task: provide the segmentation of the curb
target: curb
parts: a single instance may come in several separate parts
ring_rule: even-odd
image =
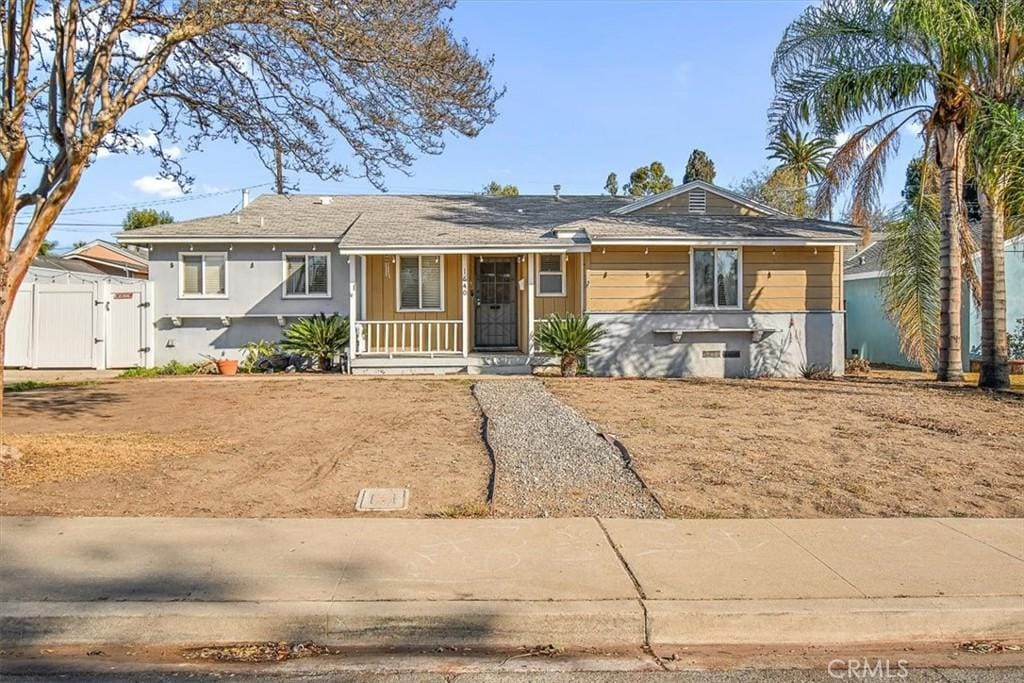
[[[812,645],[932,642],[966,640],[1019,640],[1024,638],[1024,596],[909,598],[849,598],[782,600],[646,601],[651,645],[655,650],[670,646],[726,644],[735,645]]]
[[[341,602],[44,602],[0,603],[0,645],[7,648],[44,644],[67,645],[112,643],[136,645],[206,645],[264,641],[312,641],[329,646],[361,648],[431,648],[455,646],[500,649],[551,644],[570,649],[612,648],[639,649],[644,643],[644,613],[635,599],[593,601],[429,601]]]
[[[265,641],[312,641],[333,647],[407,649],[455,647],[501,650],[550,644],[566,650],[632,651],[649,647],[657,654],[670,654],[673,646],[712,645],[803,645],[921,643],[971,640],[1024,640],[1024,596],[1002,597],[756,600],[446,601],[316,602],[0,602],[0,647],[9,648],[45,645],[121,644],[132,645],[210,645]]]

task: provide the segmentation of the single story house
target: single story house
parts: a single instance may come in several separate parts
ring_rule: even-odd
[[[122,277],[144,279],[148,278],[149,266],[145,248],[128,249],[104,240],[93,240],[93,241],[73,249],[62,255],[64,259],[82,262],[91,265],[97,270],[110,275]]]
[[[888,276],[883,267],[884,233],[879,238],[844,262],[847,320],[847,355],[858,355],[874,363],[909,368],[919,368],[918,364],[901,353],[897,328],[886,312],[883,287]],[[1007,331],[1014,331],[1019,320],[1024,319],[1024,235],[1006,240],[1004,250],[1006,279]],[[981,328],[980,310],[965,283],[962,296],[963,305],[961,314],[962,360],[964,369],[970,367],[971,359],[980,357]],[[973,257],[975,269],[980,273],[980,255],[976,252]],[[974,224],[975,242],[980,238],[980,224]]]
[[[139,229],[118,234],[119,243],[149,248],[151,280],[155,285],[156,361],[193,360],[201,353],[232,356],[250,339],[280,339],[282,325],[317,312],[350,315],[353,333],[349,354],[353,372],[471,372],[490,365],[526,370],[534,356],[533,333],[549,314],[586,313],[607,331],[588,363],[594,374],[633,376],[706,376],[795,375],[807,364],[844,372],[842,249],[857,243],[859,233],[850,225],[792,217],[722,188],[698,180],[643,199],[601,196],[530,196],[262,195],[236,213]]]

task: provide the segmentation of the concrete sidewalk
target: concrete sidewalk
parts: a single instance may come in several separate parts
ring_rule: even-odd
[[[942,519],[762,520],[626,520],[566,519],[487,520],[65,518],[0,518],[0,640],[7,646],[96,643],[205,644],[271,640],[311,640],[332,645],[373,648],[467,646],[500,649],[551,643],[567,649],[651,649],[669,654],[677,646],[708,644],[861,643],[1024,639],[1024,520]]]

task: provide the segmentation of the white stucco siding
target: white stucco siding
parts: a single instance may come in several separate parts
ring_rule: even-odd
[[[805,364],[828,368],[838,375],[844,374],[843,312],[758,313],[741,311],[727,312],[700,311],[672,313],[630,313],[590,314],[591,321],[603,324],[606,332],[595,353],[588,358],[588,367],[596,375],[651,377],[702,377],[797,376]],[[747,328],[770,330],[759,342],[750,331],[732,331]],[[679,331],[676,335],[658,330]]]

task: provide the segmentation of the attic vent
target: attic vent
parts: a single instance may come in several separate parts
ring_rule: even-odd
[[[694,214],[702,214],[706,213],[706,191],[702,189],[693,189],[688,194],[688,212]]]
[[[314,203],[324,205],[328,205],[332,203],[332,197],[328,196],[321,196],[316,199]]]

